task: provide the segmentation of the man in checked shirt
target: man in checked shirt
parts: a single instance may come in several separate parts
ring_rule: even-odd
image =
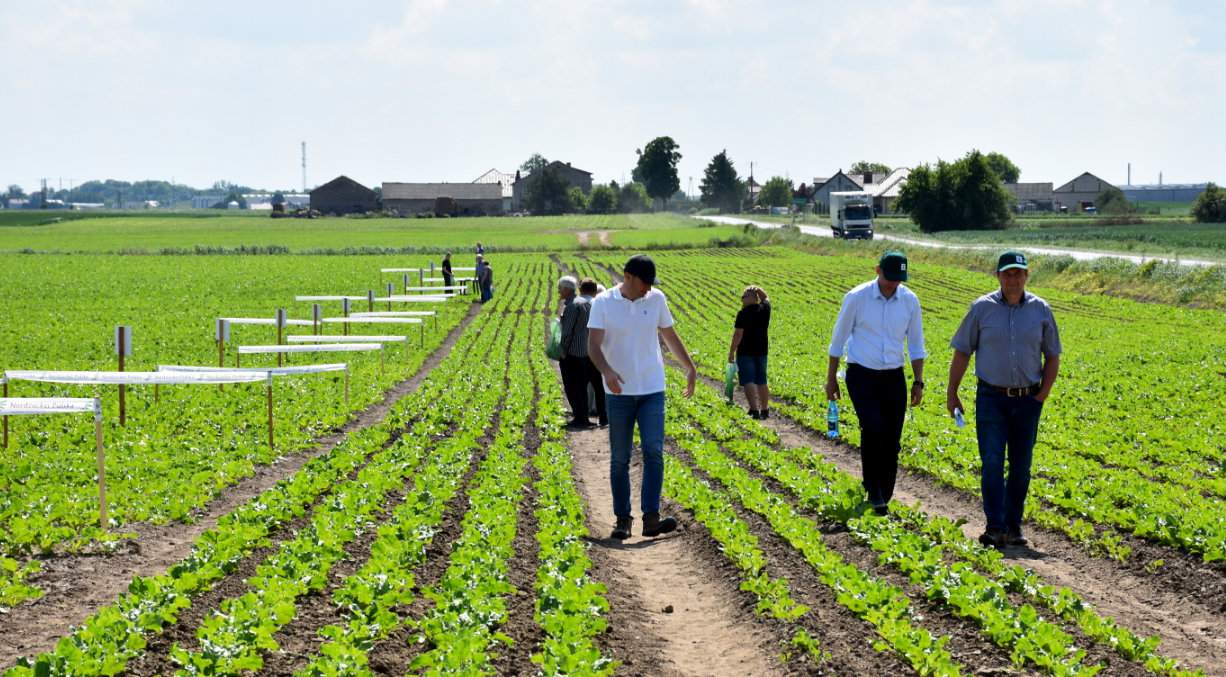
[[[976,353],[976,427],[982,465],[980,484],[987,529],[979,539],[982,544],[1001,549],[1008,545],[1025,546],[1029,543],[1020,531],[1040,413],[1056,379],[1062,350],[1057,327],[1051,308],[1045,300],[1025,290],[1029,269],[1024,253],[1009,250],[998,257],[997,273],[1000,289],[975,300],[950,343],[954,350],[947,393],[947,408],[952,416],[956,409],[965,411],[957,392],[972,355]],[[1004,469],[1007,450],[1009,469],[1006,480]]]

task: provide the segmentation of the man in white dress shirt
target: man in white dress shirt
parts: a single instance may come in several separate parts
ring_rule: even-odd
[[[857,286],[845,295],[831,341],[825,390],[828,400],[839,400],[840,394],[837,379],[838,366],[846,348],[848,364],[845,381],[860,425],[863,482],[868,500],[878,515],[887,514],[895,483],[901,435],[908,402],[904,365],[904,347],[910,358],[914,379],[910,391],[910,406],[919,406],[924,390],[923,371],[926,354],[920,305],[917,296],[901,282],[908,280],[906,255],[898,251],[886,251],[876,268],[877,278]]]

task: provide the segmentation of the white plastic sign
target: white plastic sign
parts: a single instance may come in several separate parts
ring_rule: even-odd
[[[224,318],[218,318],[215,323],[215,340],[218,341],[228,342],[230,339],[230,321]]]
[[[316,303],[312,305],[312,314],[313,322],[317,324],[321,322],[322,318],[322,309],[320,304]]]
[[[114,340],[116,355],[128,357],[132,355],[132,331],[130,326],[120,325],[115,327]]]

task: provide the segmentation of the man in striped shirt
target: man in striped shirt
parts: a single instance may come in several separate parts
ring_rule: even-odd
[[[839,400],[837,369],[845,347],[848,361],[846,384],[860,424],[863,483],[868,499],[877,514],[885,515],[894,490],[901,436],[908,400],[904,366],[904,343],[911,362],[914,378],[910,391],[910,406],[919,406],[923,393],[923,368],[926,355],[920,305],[917,296],[901,283],[908,279],[907,258],[901,251],[887,251],[876,266],[877,278],[856,287],[845,295],[829,348],[828,372],[825,390],[829,400]]]
[[[576,295],[576,279],[571,276],[565,276],[558,282],[558,290],[563,302],[563,310],[560,321],[563,356],[560,363],[564,391],[572,410],[572,419],[568,427],[576,430],[594,427],[589,418],[588,393],[589,384],[594,388],[594,398],[599,425],[603,427],[608,425],[604,393],[601,376],[588,355],[588,323],[592,300],[595,295],[597,286],[593,279],[585,278],[578,286],[579,295]]]

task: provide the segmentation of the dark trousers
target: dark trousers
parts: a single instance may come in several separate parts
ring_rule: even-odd
[[[863,483],[869,501],[876,506],[888,504],[892,496],[896,479],[900,442],[907,406],[906,382],[903,369],[872,370],[853,363],[848,365],[846,373],[846,386],[860,424]]]
[[[590,415],[588,404],[588,384],[592,385],[595,397],[596,411],[599,422],[604,423],[608,420],[607,416],[602,378],[591,359],[586,357],[565,356],[560,362],[560,367],[564,390],[575,420],[586,421]]]
[[[444,284],[445,286],[449,287],[454,285],[454,277],[452,273],[445,271],[443,272]],[[447,290],[448,294],[452,290]]]
[[[976,427],[982,467],[981,486],[985,516],[988,530],[999,531],[1020,528],[1027,496],[1034,445],[1043,404],[1031,396],[1011,397],[981,385],[977,390],[976,403]],[[1005,458],[1009,465],[1007,479],[1005,473]]]

